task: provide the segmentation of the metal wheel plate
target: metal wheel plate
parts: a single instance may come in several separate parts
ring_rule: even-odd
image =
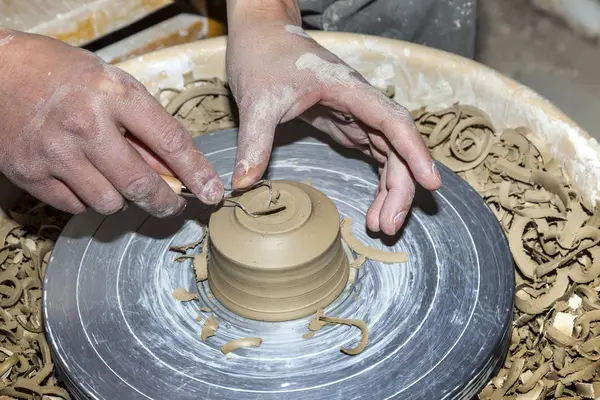
[[[301,122],[292,122],[279,127],[268,177],[272,179],[311,180],[313,185],[334,200],[342,216],[354,219],[354,233],[363,243],[408,252],[410,260],[407,264],[387,265],[368,260],[355,280],[325,311],[328,315],[364,319],[370,327],[369,343],[364,352],[354,357],[341,354],[340,346],[353,347],[361,337],[358,329],[345,326],[326,326],[311,339],[303,339],[310,317],[283,323],[263,323],[237,317],[214,300],[206,283],[198,285],[201,306],[211,308],[222,327],[204,343],[200,338],[201,324],[195,320],[198,315],[208,316],[197,303],[179,303],[170,294],[177,287],[193,289],[196,285],[190,264],[173,262],[176,255],[168,247],[194,241],[202,234],[203,226],[193,218],[206,211],[198,201],[191,201],[183,217],[167,220],[154,219],[135,207],[109,218],[89,212],[73,218],[56,244],[47,271],[44,288],[45,324],[57,367],[75,397],[81,399],[359,399],[417,399],[470,398],[480,391],[506,353],[513,302],[514,282],[512,258],[502,229],[479,195],[457,175],[438,163],[445,186],[437,192],[418,191],[407,225],[395,241],[374,238],[365,231],[365,213],[373,198],[378,180],[376,169],[356,153],[335,146],[321,134]],[[235,160],[236,130],[228,130],[197,138],[196,142],[227,183]],[[261,348],[239,350],[225,357],[219,349],[227,340],[251,336],[264,338]]]

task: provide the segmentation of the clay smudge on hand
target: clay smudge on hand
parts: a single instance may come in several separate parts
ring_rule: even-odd
[[[231,352],[237,349],[244,348],[255,347],[259,347],[262,343],[262,338],[243,338],[241,339],[237,339],[230,341],[226,343],[222,346],[221,351],[226,355]]]
[[[1,47],[10,43],[15,37],[15,35],[14,34],[10,34],[2,38],[0,38],[0,47]]]
[[[308,52],[301,55],[296,62],[295,65],[299,71],[306,70],[312,71],[316,76],[318,80],[326,84],[337,84],[345,86],[355,86],[359,81],[354,70],[344,64],[338,63],[333,63],[325,60],[313,53]]]
[[[302,28],[301,26],[293,25],[289,24],[284,27],[287,32],[306,38],[311,38]]]

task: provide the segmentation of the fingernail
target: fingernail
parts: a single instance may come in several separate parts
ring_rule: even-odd
[[[234,169],[233,173],[232,178],[234,181],[238,181],[247,175],[249,170],[249,162],[246,160],[240,160],[242,161],[238,162]]]
[[[241,160],[236,166],[233,173],[232,178],[232,184],[233,188],[238,189],[244,188],[254,183],[250,176],[253,169],[247,160]]]
[[[121,212],[122,212],[126,211],[129,207],[127,200],[125,200],[123,205],[120,211]]]
[[[402,211],[395,216],[393,220],[393,224],[394,232],[396,232],[398,227],[402,226],[403,223],[406,217],[407,213],[406,211]]]
[[[202,192],[202,196],[207,202],[211,204],[215,204],[219,202],[223,198],[224,192],[224,187],[219,178],[213,178],[205,184]]]
[[[432,172],[437,179],[440,185],[442,185],[442,183],[441,176],[437,167],[434,160],[433,162],[432,160],[432,168],[431,166]]]

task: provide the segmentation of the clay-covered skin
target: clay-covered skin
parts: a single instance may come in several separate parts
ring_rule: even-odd
[[[302,183],[278,180],[272,182],[273,191],[278,193],[277,202],[270,207],[286,207],[281,212],[255,217],[249,216],[238,207],[223,207],[212,215],[209,225],[210,236],[209,284],[215,297],[230,310],[246,318],[267,321],[283,321],[300,318],[312,314],[331,303],[343,290],[348,280],[349,264],[340,238],[339,214],[333,202],[317,189]],[[269,200],[269,189],[263,186],[244,193],[235,199],[251,212],[264,209]]]

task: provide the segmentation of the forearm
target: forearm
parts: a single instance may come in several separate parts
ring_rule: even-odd
[[[301,14],[296,0],[227,0],[228,25],[230,29],[236,29],[236,26],[243,26],[249,21],[259,21],[262,23],[274,22],[279,23],[301,25]]]

